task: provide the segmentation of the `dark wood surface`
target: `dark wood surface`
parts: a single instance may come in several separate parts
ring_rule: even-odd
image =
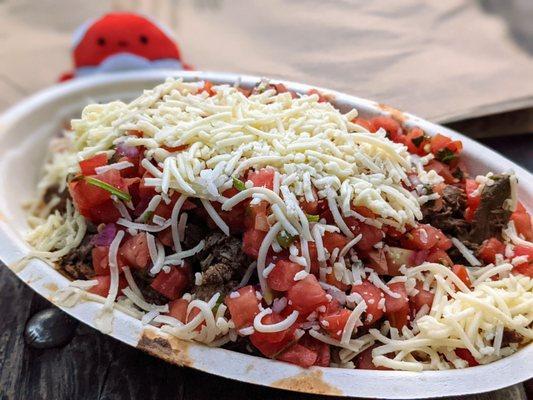
[[[63,347],[44,350],[35,350],[26,345],[23,338],[23,332],[26,321],[38,311],[52,305],[20,281],[6,268],[0,265],[0,400],[13,400],[55,399],[59,400],[112,399],[154,400],[179,399],[287,399],[291,398],[306,399],[318,399],[318,396],[297,394],[233,381],[193,370],[168,364],[102,334],[90,327],[79,324],[73,339]],[[484,142],[529,169],[533,171],[533,158],[530,153],[533,149],[533,135],[525,135],[504,139],[492,138]],[[532,381],[490,393],[465,397],[478,400],[522,400],[533,398]]]

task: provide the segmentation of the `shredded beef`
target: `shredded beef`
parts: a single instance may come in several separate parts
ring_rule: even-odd
[[[242,243],[237,237],[227,236],[219,232],[215,232],[205,237],[205,247],[196,257],[202,272],[202,284],[194,288],[193,291],[197,297],[203,300],[208,300],[214,293],[219,292],[223,297],[235,288],[241,279],[249,264],[248,258],[242,251]]]
[[[91,242],[93,235],[87,234],[84,238],[79,246],[71,251],[71,252],[60,260],[60,266],[70,277],[76,280],[79,279],[91,279],[95,274],[92,264],[92,250],[93,246]]]
[[[501,347],[506,347],[510,345],[508,344],[515,343],[520,343],[522,342],[524,338],[522,335],[515,331],[504,328],[503,333]]]
[[[490,178],[495,182],[490,186],[485,186],[482,191],[481,196],[480,203],[474,215],[474,220],[472,224],[472,228],[469,234],[469,240],[477,244],[481,244],[485,240],[491,237],[500,237],[502,228],[506,226],[510,219],[511,211],[504,209],[504,202],[511,197],[511,188],[509,175],[495,175]]]
[[[206,234],[206,230],[202,227],[201,222],[198,222],[190,218],[187,223],[184,236],[183,245],[184,249],[189,249],[195,247],[201,240],[205,238]]]
[[[448,235],[458,237],[465,237],[468,233],[470,225],[464,218],[464,211],[466,207],[466,194],[462,189],[452,185],[448,185],[443,189],[442,200],[442,204],[434,202],[423,206],[422,210],[424,215],[424,221],[441,230]]]
[[[484,240],[494,236],[499,238],[502,228],[509,222],[510,212],[504,209],[504,201],[510,197],[510,183],[508,175],[496,175],[491,178],[496,182],[492,186],[485,186],[482,192],[480,202],[474,216],[474,220],[470,223],[463,218],[467,206],[465,192],[460,188],[449,184],[444,188],[442,196],[442,204],[436,202],[427,204],[422,207],[424,222],[440,229],[449,236],[457,237],[469,248],[475,251]]]
[[[69,191],[65,189],[61,192],[59,192],[59,185],[55,185],[49,187],[44,194],[42,200],[44,204],[48,204],[52,199],[55,196],[59,197],[60,200],[58,204],[51,209],[51,212],[59,211],[60,213],[64,213],[66,210],[66,204],[68,199],[70,199],[70,195]]]

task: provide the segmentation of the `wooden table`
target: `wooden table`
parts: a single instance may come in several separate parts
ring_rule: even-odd
[[[80,324],[72,341],[63,347],[45,350],[35,350],[25,344],[22,334],[25,323],[36,312],[51,305],[21,282],[6,268],[0,268],[0,400],[13,400],[54,399],[58,400],[115,399],[163,400],[168,399],[285,399],[292,398],[318,400],[319,396],[299,394],[237,382],[189,369],[168,364],[102,334],[90,327]],[[531,134],[509,138],[493,138],[485,142],[529,169],[533,171],[532,138]],[[525,400],[533,397],[533,380],[529,382],[486,394],[471,396],[466,398],[484,400]]]

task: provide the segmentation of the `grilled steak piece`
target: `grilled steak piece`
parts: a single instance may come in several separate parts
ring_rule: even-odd
[[[59,262],[60,267],[73,279],[92,279],[95,274],[92,264],[92,251],[93,245],[91,244],[92,234],[86,234],[80,245],[74,249],[67,255],[62,258]]]
[[[424,221],[441,230],[446,234],[452,236],[465,238],[468,234],[471,225],[464,219],[464,211],[466,208],[466,194],[462,189],[452,185],[447,185],[444,189],[442,195],[442,205],[437,208],[437,203],[424,205],[422,209],[424,216]]]
[[[202,251],[197,255],[202,271],[206,271],[211,265],[218,263],[222,263],[230,265],[234,270],[245,269],[249,265],[247,256],[243,253],[241,240],[232,236],[227,236],[219,232],[213,232],[205,237],[205,245]]]
[[[485,186],[482,191],[481,196],[480,203],[474,215],[474,220],[472,224],[472,228],[469,234],[469,241],[480,245],[484,240],[493,237],[499,237],[503,228],[506,226],[510,218],[511,212],[503,207],[505,202],[511,195],[510,176],[501,174],[503,175],[495,175],[490,178],[495,182],[490,186]]]
[[[50,212],[51,213],[55,212],[56,210],[63,214],[66,210],[67,199],[70,199],[70,192],[66,189],[59,193],[59,185],[55,185],[48,188],[44,194],[42,200],[44,204],[48,204],[52,199],[55,196],[59,197],[60,200],[58,204],[53,207]]]
[[[422,206],[425,222],[442,230],[445,234],[458,238],[469,248],[475,251],[484,240],[493,237],[500,237],[502,228],[508,223],[511,212],[504,208],[504,203],[510,196],[510,181],[508,175],[496,175],[490,178],[494,180],[494,185],[484,187],[481,196],[480,203],[474,215],[474,220],[470,223],[464,219],[464,212],[467,206],[465,193],[461,188],[451,185],[445,186],[442,196],[442,207],[436,203]],[[455,260],[460,257],[459,253],[452,249],[450,255]]]
[[[223,296],[227,295],[231,291],[236,287],[242,278],[249,264],[248,258],[242,251],[242,241],[235,237],[227,236],[219,232],[215,232],[205,237],[205,247],[196,257],[199,263],[202,273],[202,284],[194,288],[193,291],[197,298],[204,300],[210,299],[212,295],[218,292]]]
[[[508,344],[515,343],[520,343],[525,339],[522,335],[515,331],[504,328],[503,333],[501,347],[506,347],[510,345]]]

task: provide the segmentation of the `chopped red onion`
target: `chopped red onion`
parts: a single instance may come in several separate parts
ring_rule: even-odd
[[[272,308],[273,312],[277,313],[281,313],[282,310],[286,307],[287,303],[287,298],[285,297],[281,297],[283,298],[278,298],[274,299],[272,306]]]
[[[139,150],[138,148],[133,146],[129,146],[123,143],[121,143],[117,145],[116,150],[117,154],[128,157],[134,158],[139,156]]]
[[[117,233],[117,227],[114,223],[110,223],[105,225],[105,226],[92,240],[92,244],[96,246],[109,246],[115,237]]]

